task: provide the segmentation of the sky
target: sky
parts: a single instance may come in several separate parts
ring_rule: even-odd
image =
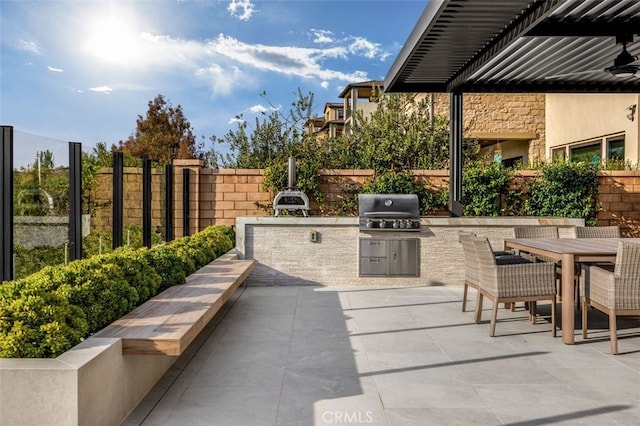
[[[105,142],[107,147],[127,139],[135,130],[137,117],[146,115],[148,103],[161,93],[173,106],[180,105],[198,140],[204,140],[208,150],[212,134],[220,137],[237,127],[236,117],[240,115],[251,124],[257,116],[275,107],[288,111],[298,89],[314,95],[314,115],[322,115],[325,102],[340,102],[338,94],[350,83],[372,80],[383,80],[425,7],[428,0],[300,0],[278,1],[239,0],[129,0],[125,1],[91,0],[0,0],[0,124],[14,126],[14,168],[33,163],[38,151],[48,149],[53,151],[56,165],[68,164],[68,141],[81,142],[84,152],[91,152],[97,142]]]

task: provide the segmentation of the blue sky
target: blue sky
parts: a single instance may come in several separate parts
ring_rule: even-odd
[[[67,164],[67,141],[82,142],[84,151],[90,151],[97,142],[116,143],[134,133],[137,115],[146,115],[148,102],[161,93],[175,106],[181,105],[197,136],[208,140],[211,135],[222,136],[237,125],[233,120],[239,113],[249,120],[272,105],[288,109],[297,89],[315,94],[316,113],[320,116],[325,103],[339,101],[338,94],[349,83],[384,78],[426,5],[427,0],[316,1],[312,0],[267,1],[247,0],[65,1],[61,0],[15,1],[0,0],[0,124],[14,126],[14,166],[34,161],[36,150],[52,149],[57,164]],[[259,95],[267,91],[267,100]]]

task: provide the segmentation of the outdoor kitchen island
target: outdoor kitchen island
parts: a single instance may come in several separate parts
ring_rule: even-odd
[[[241,217],[236,219],[236,247],[240,258],[256,260],[255,270],[247,280],[247,285],[315,285],[332,286],[355,285],[385,285],[404,286],[427,285],[462,285],[464,273],[462,248],[458,241],[458,233],[462,231],[488,237],[494,250],[502,250],[503,239],[514,237],[513,226],[558,226],[561,237],[569,237],[573,226],[584,226],[583,219],[518,217],[421,217],[419,231],[408,232],[400,230],[361,230],[359,217],[296,217],[292,216],[266,217]],[[369,238],[395,240],[418,239],[418,276],[360,276],[360,240]]]

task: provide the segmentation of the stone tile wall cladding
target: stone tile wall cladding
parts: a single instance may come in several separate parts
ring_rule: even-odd
[[[539,137],[530,141],[528,155],[530,160],[545,160],[545,94],[533,93],[509,94],[477,93],[465,93],[463,99],[463,124],[465,128],[477,133],[500,133],[523,132],[535,133]],[[449,116],[450,95],[446,93],[434,94],[434,112],[436,116]]]
[[[263,191],[263,169],[203,169],[198,160],[181,160],[175,164],[174,177],[175,192],[174,205],[174,224],[176,237],[183,236],[182,195],[182,168],[191,168],[190,189],[190,227],[192,233],[214,224],[235,225],[235,217],[250,216],[263,216],[272,214],[256,206],[256,202],[267,204],[272,202],[274,194]],[[598,216],[598,226],[619,225],[625,235],[640,236],[640,171],[609,171],[600,173],[599,199],[602,209]],[[354,184],[361,184],[372,178],[373,170],[322,170],[320,190],[325,194],[325,206],[322,213],[315,203],[311,204],[311,215],[337,215],[336,208],[345,196],[345,189]],[[141,192],[142,170],[137,168],[125,168],[124,225],[142,224],[142,196]],[[111,205],[112,178],[110,169],[104,169],[100,176],[100,184],[95,193],[95,202],[107,204],[92,216],[92,230],[110,230],[112,218]],[[154,227],[164,223],[164,212],[163,173],[154,171],[152,175],[152,223]],[[429,187],[442,188],[448,186],[448,170],[422,171],[415,171],[416,178]],[[536,172],[520,171],[518,179],[531,179]],[[444,211],[434,215],[447,215]]]

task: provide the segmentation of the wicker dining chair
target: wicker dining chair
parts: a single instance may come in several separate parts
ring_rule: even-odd
[[[559,238],[559,232],[558,227],[552,226],[519,226],[514,228],[514,232],[515,238]]]
[[[555,239],[559,238],[559,229],[555,226],[519,226],[513,228],[515,238],[542,238]],[[527,254],[516,252],[518,254],[532,261],[553,262],[557,264],[556,278],[558,287],[558,294],[560,294],[560,263],[548,257],[539,255]],[[528,303],[525,303],[525,307],[528,307]]]
[[[574,228],[575,236],[577,238],[621,238],[620,229],[618,226],[606,226],[584,227],[578,226]]]
[[[464,269],[465,273],[462,306],[462,312],[466,312],[466,306],[468,298],[468,288],[470,287],[477,291],[479,286],[479,266],[472,239],[477,238],[475,234],[464,232],[459,232],[459,241],[463,247]],[[493,253],[497,264],[507,264],[530,263],[528,259],[514,255],[509,252],[498,251]]]
[[[497,264],[489,243],[486,238],[475,238],[473,241],[480,272],[480,284],[478,290],[478,298],[475,317],[477,323],[481,323],[481,317],[483,298],[486,297],[493,302],[490,326],[490,336],[494,337],[499,303],[530,302],[530,320],[535,324],[536,316],[536,302],[542,300],[549,300],[551,304],[551,315],[553,336],[556,337],[556,279],[554,263],[542,262],[518,264],[507,264],[501,265]]]
[[[618,245],[616,260],[613,272],[596,265],[586,266],[584,271],[585,285],[585,294],[582,299],[582,336],[586,340],[588,327],[587,320],[587,306],[591,306],[608,315],[609,319],[611,354],[618,355],[617,334],[617,316],[635,316],[640,315],[640,244],[621,242]]]
[[[574,234],[576,238],[620,238],[621,236],[619,226],[596,226],[582,227],[578,226],[574,228]],[[580,294],[581,293],[580,286],[581,277],[583,268],[588,265],[597,265],[605,268],[611,270],[613,269],[613,264],[609,262],[600,262],[598,263],[584,263],[576,265],[575,274],[575,292],[576,300],[579,300]],[[575,306],[579,309],[579,304]]]
[[[558,227],[552,226],[521,226],[513,228],[515,238],[544,238],[555,239],[559,238],[559,234]],[[529,258],[533,261],[553,262],[553,260],[542,256],[525,254],[527,255],[524,256]]]

